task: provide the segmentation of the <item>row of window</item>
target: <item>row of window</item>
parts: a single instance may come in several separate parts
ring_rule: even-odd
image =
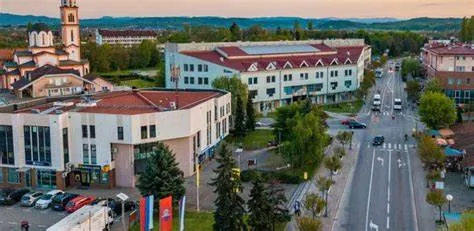
[[[249,77],[248,80],[248,85],[253,85],[258,84],[258,77]],[[283,77],[283,81],[285,82],[292,81],[293,79],[293,75],[291,74],[284,74]],[[274,76],[267,76],[266,79],[266,83],[275,83],[276,81],[276,76],[272,75]],[[300,80],[308,80],[309,78],[309,74],[307,73],[300,73]],[[324,76],[324,72],[320,71],[321,72],[315,72],[315,75],[316,79],[323,78]],[[345,70],[344,71],[344,76],[352,76],[352,69],[347,69]],[[333,77],[338,77],[338,72],[340,71],[334,70],[330,72],[330,76]]]
[[[25,147],[24,145],[25,153],[25,161],[27,165],[51,166],[51,152],[50,131],[49,127],[37,126],[24,126],[24,139]]]
[[[96,145],[94,144],[83,144],[83,163],[86,164],[93,164],[93,165],[97,164],[97,158]],[[90,153],[90,155],[88,154]],[[90,152],[89,151],[90,149]]]
[[[197,84],[200,85],[205,84],[203,85],[208,85],[209,83],[209,78],[207,77],[197,77]],[[195,84],[195,77],[184,77],[184,84]]]
[[[448,84],[450,85],[454,85],[456,83],[458,85],[467,84],[471,84],[470,78],[466,78],[463,84],[463,79],[460,79],[448,78]]]
[[[185,72],[194,72],[195,68],[194,64],[184,64],[183,68]],[[200,72],[208,72],[208,65],[206,64],[197,64],[197,71]]]
[[[303,88],[303,87],[307,87],[307,91],[310,92],[318,92],[322,90],[323,88],[323,83],[317,83],[319,84],[314,84],[302,86],[292,86],[286,87],[284,88],[284,92],[289,95]],[[275,88],[267,88],[266,91],[267,97],[271,97],[275,94],[276,90]],[[250,91],[249,92],[249,97],[254,98],[258,95],[258,91],[256,90],[252,90]],[[335,91],[338,86],[338,82],[331,82],[330,85],[331,89]],[[344,87],[349,88],[353,85],[351,80],[348,80],[344,82]]]
[[[148,126],[141,126],[141,139],[156,138],[156,125],[150,125]]]
[[[6,175],[5,177],[3,174],[3,172],[1,168],[0,171],[0,183],[3,183],[5,179],[6,177],[7,179],[7,183],[14,184],[19,184],[20,182],[20,173],[16,170],[18,169],[12,168],[7,168]]]

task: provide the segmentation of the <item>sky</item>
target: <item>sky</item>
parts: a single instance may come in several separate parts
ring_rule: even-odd
[[[207,16],[242,17],[291,16],[310,18],[320,18],[327,17],[350,18],[390,17],[399,18],[430,17],[461,17],[474,15],[474,0],[77,0],[80,10],[80,18],[98,18],[104,16],[138,16],[145,17],[154,16],[158,17],[165,16]],[[43,15],[53,17],[59,17],[58,8],[60,0],[0,0],[0,13]]]

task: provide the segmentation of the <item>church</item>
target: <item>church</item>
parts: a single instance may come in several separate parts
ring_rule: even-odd
[[[112,84],[96,76],[90,75],[89,61],[85,59],[81,59],[80,48],[80,29],[78,13],[78,6],[76,0],[61,0],[60,7],[61,31],[62,42],[60,46],[54,43],[53,33],[49,27],[43,23],[37,23],[28,28],[28,49],[24,50],[16,50],[13,55],[13,59],[3,63],[0,69],[0,88],[12,90],[19,97],[30,97],[35,98],[39,97],[56,96],[78,94],[86,92],[90,93],[101,91],[111,90]]]

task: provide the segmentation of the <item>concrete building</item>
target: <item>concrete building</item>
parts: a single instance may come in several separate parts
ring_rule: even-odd
[[[196,161],[203,161],[214,154],[215,147],[229,132],[228,122],[231,110],[230,93],[217,90],[182,90],[177,92],[173,90],[134,90],[128,91],[100,93],[93,96],[71,96],[67,98],[46,98],[3,108],[0,111],[0,187],[65,188],[71,186],[88,186],[109,188],[117,186],[126,187],[135,187],[137,175],[144,171],[148,157],[153,151],[158,142],[168,145],[173,152],[185,177],[194,174]]]
[[[242,82],[248,84],[249,94],[254,100],[255,108],[259,111],[270,111],[280,106],[308,97],[316,103],[334,103],[351,99],[363,80],[364,68],[370,62],[371,54],[371,48],[364,44],[364,40],[355,39],[353,40],[319,40],[297,41],[263,42],[204,43],[192,43],[182,44],[168,43],[165,48],[166,70],[166,88],[173,88],[177,85],[171,77],[171,69],[173,65],[180,67],[180,77],[177,84],[179,88],[187,88],[210,89],[214,80],[222,76],[238,76]]]
[[[99,45],[107,44],[112,45],[121,45],[125,47],[130,47],[141,44],[145,40],[149,40],[155,42],[157,39],[157,33],[153,31],[147,30],[105,30],[97,29],[95,35],[96,43]]]
[[[81,58],[80,50],[79,9],[76,0],[61,0],[60,5],[61,33],[62,43],[60,49],[54,44],[53,32],[46,24],[40,23],[34,24],[28,31],[28,36],[29,46],[27,50],[15,50],[12,59],[4,62],[0,68],[0,88],[12,90],[19,98],[25,96],[34,97],[39,97],[76,94],[88,90],[85,85],[94,86],[88,89],[93,89],[111,88],[110,84],[103,86],[95,86],[95,83],[82,78],[90,72],[89,61]]]
[[[446,95],[454,99],[457,104],[467,103],[474,99],[474,44],[463,44],[431,42],[422,47],[422,60],[425,71],[428,78],[437,78],[445,91]]]

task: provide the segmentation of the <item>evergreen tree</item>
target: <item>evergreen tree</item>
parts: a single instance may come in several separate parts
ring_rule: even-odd
[[[157,200],[171,195],[175,204],[185,193],[183,173],[179,168],[174,155],[169,148],[162,143],[156,143],[156,149],[147,160],[145,171],[139,175],[137,187],[142,195],[154,195]]]
[[[245,211],[243,206],[245,202],[239,195],[237,191],[242,191],[243,188],[240,181],[240,176],[233,171],[237,167],[231,151],[227,144],[223,141],[218,151],[218,157],[216,160],[219,166],[213,171],[216,173],[217,177],[213,179],[210,185],[215,187],[214,191],[217,195],[216,201],[214,201],[216,208],[214,215],[215,222],[213,226],[214,230],[219,231],[236,231],[241,230],[244,226],[244,222],[243,218]]]
[[[464,42],[468,41],[469,35],[469,21],[465,16],[462,20],[460,33],[459,36],[460,41]]]
[[[229,29],[231,33],[232,38],[231,36],[232,41],[237,41],[241,40],[241,31],[239,26],[234,21]]]
[[[302,36],[303,31],[302,30],[299,22],[297,21],[295,21],[294,24],[294,39],[297,40],[302,40],[303,38],[303,34]]]
[[[236,104],[236,111],[234,127],[234,133],[235,135],[240,137],[245,136],[246,131],[244,122],[245,118],[243,107],[243,103],[241,98],[239,94],[237,97]]]
[[[474,15],[472,16],[471,17],[469,21],[469,26],[468,26],[470,37],[469,35],[469,40],[470,42],[474,42]]]
[[[309,31],[313,30],[313,22],[311,21],[310,20],[307,24],[307,28]]]
[[[262,180],[260,176],[257,176],[253,182],[253,187],[250,193],[250,199],[248,202],[248,206],[249,216],[248,223],[252,230],[270,230],[272,227],[271,212],[272,214],[272,206],[269,199],[269,196],[263,184]]]
[[[280,187],[279,187],[277,183],[274,183],[270,184],[267,190],[267,194],[269,197],[270,204],[271,206],[269,215],[270,214],[272,226],[272,230],[275,230],[275,224],[277,223],[281,223],[290,221],[290,217],[288,209],[286,209],[286,206],[287,200],[284,194],[284,190]]]
[[[246,112],[246,118],[247,116],[246,123],[246,128],[251,131],[255,130],[255,114],[253,105],[253,101],[251,97],[249,97],[247,101]]]

